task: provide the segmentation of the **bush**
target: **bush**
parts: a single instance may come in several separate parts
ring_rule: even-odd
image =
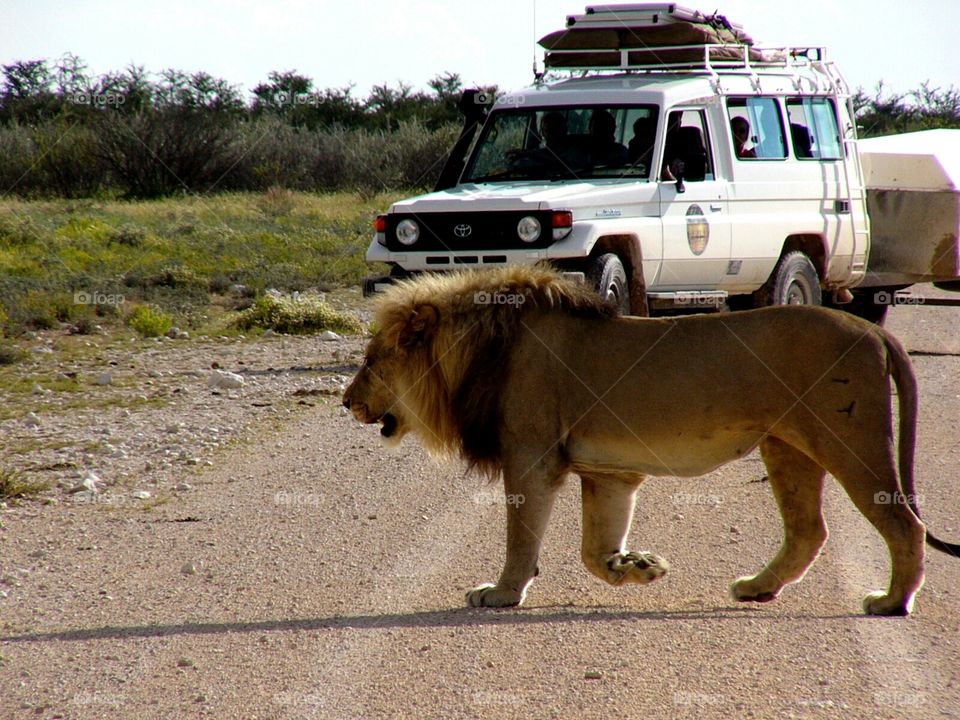
[[[128,325],[142,337],[159,337],[165,335],[173,326],[173,317],[167,313],[155,307],[145,305],[135,308],[128,319]]]
[[[314,295],[306,295],[296,298],[280,297],[265,295],[258,299],[253,306],[240,313],[234,324],[239,330],[248,330],[254,328],[267,329],[290,334],[308,334],[331,330],[336,332],[353,333],[360,332],[362,328],[357,320],[333,309],[319,297]]]
[[[239,159],[236,124],[213,112],[205,112],[187,107],[166,107],[130,116],[122,116],[116,113],[106,114],[100,120],[97,132],[98,152],[128,196],[146,198],[168,195],[178,192],[206,192],[217,188],[222,178],[230,172]]]
[[[5,194],[25,195],[39,188],[41,184],[36,173],[32,173],[36,156],[36,148],[29,129],[16,124],[6,126],[0,125],[0,159],[0,187]]]
[[[0,366],[12,365],[26,358],[26,353],[18,348],[0,343]]]
[[[41,494],[52,488],[52,482],[48,480],[35,481],[26,479],[20,471],[8,468],[0,468],[0,500],[27,498]]]
[[[44,194],[51,193],[61,197],[87,197],[96,192],[107,180],[102,162],[98,154],[98,136],[93,128],[69,122],[65,119],[43,123],[34,130],[33,137],[37,153],[35,172],[38,176],[37,182]]]
[[[268,190],[257,200],[256,204],[259,210],[265,215],[271,217],[276,217],[289,215],[296,206],[297,202],[296,196],[289,189],[278,186],[273,186]]]

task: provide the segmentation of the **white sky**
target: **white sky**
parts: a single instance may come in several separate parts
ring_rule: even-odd
[[[0,63],[43,58],[54,59],[68,50],[82,57],[94,74],[121,70],[133,62],[154,73],[170,67],[189,72],[203,70],[249,91],[272,71],[296,70],[312,78],[318,89],[356,84],[355,97],[363,98],[373,84],[404,82],[423,89],[432,77],[445,71],[458,72],[466,85],[495,85],[512,90],[530,84],[534,51],[542,65],[542,52],[534,40],[564,25],[566,14],[582,14],[586,0],[452,0],[445,2],[386,0],[166,0],[159,2],[129,0],[0,0]],[[717,10],[740,25],[760,43],[770,45],[825,45],[852,87],[872,91],[881,79],[888,91],[909,92],[928,79],[934,88],[960,87],[960,0],[710,0],[708,5],[689,0],[680,4],[707,12]]]

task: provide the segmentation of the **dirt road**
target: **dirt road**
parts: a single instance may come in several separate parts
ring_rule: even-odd
[[[863,617],[859,606],[866,592],[886,585],[889,564],[882,541],[830,479],[825,500],[831,539],[806,578],[771,604],[741,606],[728,598],[732,578],[758,570],[779,546],[780,523],[757,454],[699,480],[653,479],[641,489],[631,547],[659,552],[673,565],[669,576],[649,587],[610,588],[588,574],[579,561],[579,489],[569,481],[553,516],[536,580],[522,610],[466,610],[462,592],[476,583],[495,580],[503,557],[504,515],[499,487],[485,487],[455,467],[438,467],[409,438],[397,452],[382,451],[376,427],[361,426],[341,412],[335,397],[327,397],[280,426],[263,427],[245,447],[231,450],[211,468],[182,469],[194,491],[146,511],[133,506],[27,505],[1,514],[0,559],[6,596],[0,602],[0,718],[705,718],[960,718],[960,561],[929,551],[926,583],[909,620]],[[960,309],[895,308],[887,325],[911,348],[922,391],[917,481],[926,521],[944,539],[960,541],[960,333]]]

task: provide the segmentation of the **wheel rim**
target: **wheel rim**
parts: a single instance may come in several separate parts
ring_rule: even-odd
[[[786,290],[783,304],[792,305],[806,305],[811,304],[812,291],[808,284],[803,278],[795,277],[791,281]]]
[[[623,287],[618,283],[615,282],[608,286],[605,295],[605,300],[611,303],[625,313],[630,309],[625,304],[626,301]]]

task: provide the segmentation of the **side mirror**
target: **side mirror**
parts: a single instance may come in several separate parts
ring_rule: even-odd
[[[679,195],[685,192],[684,180],[685,164],[683,160],[675,159],[670,164],[670,172],[676,180],[676,191]]]

